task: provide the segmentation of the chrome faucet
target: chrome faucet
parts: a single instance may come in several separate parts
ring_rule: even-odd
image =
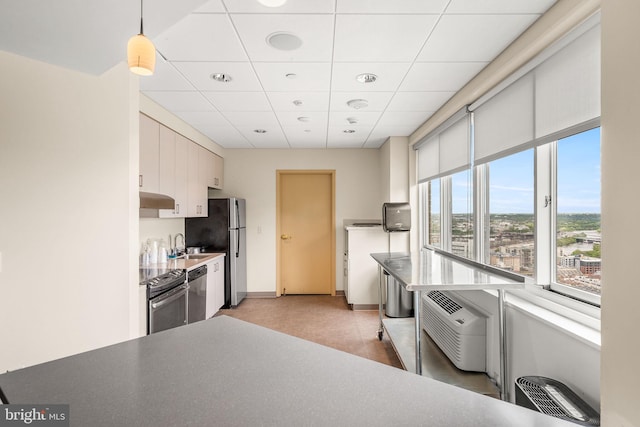
[[[182,240],[182,244],[181,249],[182,247],[182,252],[184,252],[185,244],[185,239],[183,234],[181,233],[177,233],[174,238],[174,244],[173,251],[176,256],[178,256],[180,255],[180,251],[177,242],[179,236],[180,236]]]

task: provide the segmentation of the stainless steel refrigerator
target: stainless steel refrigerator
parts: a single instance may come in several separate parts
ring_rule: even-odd
[[[185,233],[186,247],[203,247],[205,252],[225,252],[225,301],[224,308],[235,307],[245,298],[247,290],[246,255],[246,228],[245,215],[246,203],[244,199],[228,198],[224,199],[208,199],[208,217],[185,219]]]

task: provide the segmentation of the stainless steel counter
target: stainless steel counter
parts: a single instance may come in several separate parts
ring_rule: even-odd
[[[0,385],[11,403],[69,404],[71,426],[163,426],[262,425],[266,426],[409,425],[494,427],[524,425],[569,427],[573,424],[453,386],[238,320],[223,316],[81,354],[0,375]]]
[[[382,320],[382,293],[383,270],[400,282],[403,287],[414,293],[415,339],[415,369],[417,374],[421,375],[421,342],[420,309],[422,298],[422,292],[434,290],[453,290],[457,291],[494,289],[498,291],[499,336],[500,354],[500,392],[502,400],[508,400],[508,387],[506,381],[508,377],[506,333],[506,321],[504,305],[504,290],[509,289],[520,289],[524,287],[526,281],[523,277],[487,266],[429,249],[414,253],[402,253],[396,252],[370,254],[379,265],[380,275],[380,300],[379,307],[381,327],[378,334],[381,339],[384,328]]]

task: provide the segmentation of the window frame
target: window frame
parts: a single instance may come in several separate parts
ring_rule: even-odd
[[[570,308],[589,316],[598,318],[601,299],[598,295],[555,282],[557,256],[556,243],[557,229],[555,203],[557,199],[557,146],[558,140],[600,127],[600,120],[596,119],[567,130],[534,146],[534,217],[535,227],[534,236],[535,252],[534,277],[522,276],[536,283],[527,286],[527,290],[539,297],[547,298],[555,304]],[[471,167],[472,184],[472,201],[474,228],[473,260],[490,266],[489,233],[490,222],[489,199],[490,168],[484,163]],[[440,188],[440,250],[452,254],[451,235],[452,220],[452,182],[451,175],[439,177]],[[422,247],[433,248],[430,242],[428,204],[424,201],[421,223],[424,229]],[[432,180],[421,183],[424,196],[428,197],[428,188]],[[551,205],[545,206],[545,196],[551,196]]]

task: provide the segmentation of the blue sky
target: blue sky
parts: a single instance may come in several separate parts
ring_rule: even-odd
[[[557,157],[558,169],[558,194],[556,204],[558,213],[600,213],[600,129],[597,128],[559,141]],[[530,149],[490,163],[490,213],[533,213],[534,200],[533,193],[534,172],[533,149]],[[452,182],[453,192],[453,213],[463,213],[467,211],[466,182],[465,173],[455,174]]]

